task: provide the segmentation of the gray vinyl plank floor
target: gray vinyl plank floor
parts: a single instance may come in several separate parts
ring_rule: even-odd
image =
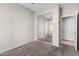
[[[1,54],[0,55],[3,56],[78,56],[79,54],[79,52],[75,52],[74,47],[66,45],[61,45],[61,47],[59,48],[45,43],[38,41],[33,41],[29,43],[28,43],[16,48],[12,49]]]

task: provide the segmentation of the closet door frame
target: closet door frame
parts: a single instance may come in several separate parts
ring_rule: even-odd
[[[75,49],[76,52],[77,50],[77,16],[78,14],[77,11],[75,15],[68,16],[71,17],[75,17],[75,19],[74,22],[75,20],[74,27],[74,41],[73,45]],[[62,20],[63,20],[61,16],[61,38],[62,38],[62,27],[63,23],[62,25]],[[61,40],[61,45],[63,41],[62,40],[62,39]]]

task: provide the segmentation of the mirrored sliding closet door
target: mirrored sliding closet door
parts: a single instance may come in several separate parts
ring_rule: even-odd
[[[45,13],[47,14],[39,15],[38,14],[37,21],[37,39],[40,41],[51,43],[52,43],[52,35],[53,31],[52,18],[52,13]]]

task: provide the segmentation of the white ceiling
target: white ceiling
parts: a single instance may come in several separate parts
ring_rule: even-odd
[[[34,3],[36,4],[28,3],[20,3],[20,4],[29,9],[37,13],[45,10],[49,10],[54,8],[56,4],[57,6],[57,3]],[[75,3],[60,3],[61,8],[62,7],[72,5],[72,6],[77,4]]]
[[[54,6],[58,4],[54,3],[34,3],[36,4],[28,3],[21,3],[21,5],[22,5],[27,8],[28,8],[33,11],[37,13],[41,11],[52,9],[54,7],[56,7]]]

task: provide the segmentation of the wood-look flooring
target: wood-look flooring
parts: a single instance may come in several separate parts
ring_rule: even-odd
[[[38,41],[42,41],[50,43],[52,43],[52,36],[47,35],[46,37],[42,39],[38,39]]]
[[[0,55],[3,56],[75,56],[79,55],[79,53],[74,50],[74,47],[66,45],[61,45],[60,48],[53,46],[49,44],[44,43],[39,41],[34,41],[29,43],[28,43],[21,46],[13,49],[5,52]]]

